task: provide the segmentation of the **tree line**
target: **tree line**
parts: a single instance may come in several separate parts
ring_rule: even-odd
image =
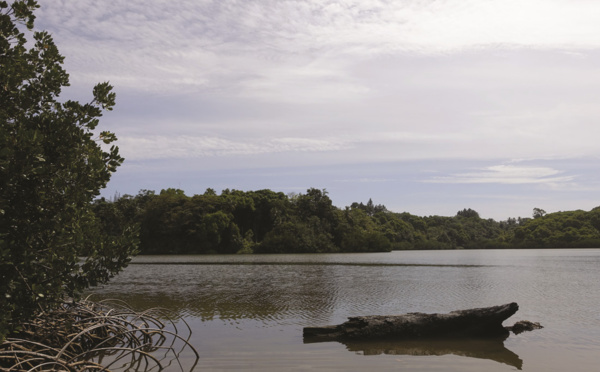
[[[219,195],[211,189],[200,195],[186,196],[182,189],[166,189],[158,193],[144,189],[136,196],[127,195],[109,200],[101,198],[94,201],[92,208],[106,233],[116,236],[126,226],[138,226],[140,235],[140,253],[145,254],[199,254],[381,252],[395,250],[424,249],[538,248],[600,247],[600,206],[588,212],[582,210],[547,214],[542,209],[534,208],[532,218],[510,218],[504,221],[481,218],[477,212],[469,208],[459,211],[453,217],[433,216],[420,217],[406,212],[400,213],[391,212],[383,205],[375,205],[371,199],[365,204],[356,202],[344,208],[334,206],[326,190],[311,188],[304,193],[288,195],[270,190],[244,191],[225,189]]]

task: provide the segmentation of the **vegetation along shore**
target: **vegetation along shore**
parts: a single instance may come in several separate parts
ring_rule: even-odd
[[[109,200],[102,198],[94,201],[92,208],[106,235],[121,236],[123,227],[140,228],[140,253],[145,254],[199,254],[381,252],[393,250],[423,249],[550,248],[580,248],[600,246],[600,206],[588,212],[583,210],[549,213],[534,207],[531,218],[510,218],[504,221],[481,218],[476,211],[468,208],[459,211],[453,217],[431,216],[420,217],[406,212],[398,213],[390,211],[383,205],[376,205],[370,200],[366,203],[356,203],[344,208],[334,206],[326,191],[312,188],[305,193],[288,195],[270,190],[247,191],[225,190],[219,195],[211,188],[201,195],[188,196],[180,189],[167,189],[157,193],[145,189],[134,196],[127,195]]]

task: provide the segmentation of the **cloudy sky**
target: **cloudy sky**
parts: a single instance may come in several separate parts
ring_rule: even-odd
[[[485,218],[530,217],[534,206],[550,212],[592,208],[600,205],[600,125],[600,1],[588,0],[169,0],[42,0],[35,27],[50,31],[65,58],[72,85],[63,96],[89,101],[93,84],[109,80],[117,94],[117,108],[104,116],[100,127],[116,132],[125,162],[102,195],[135,194],[141,189],[181,188],[189,195],[203,193],[206,188],[303,192],[310,187],[327,190],[335,205],[341,207],[370,198],[394,211],[425,215],[454,215],[463,208],[474,208]]]

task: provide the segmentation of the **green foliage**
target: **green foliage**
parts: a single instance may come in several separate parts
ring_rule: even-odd
[[[533,208],[533,213],[532,215],[534,219],[540,218],[546,215],[546,211],[542,209],[538,208]]]
[[[66,296],[75,296],[88,286],[103,283],[125,266],[136,247],[135,228],[126,223],[119,227],[102,225],[90,210],[90,203],[107,183],[111,175],[123,161],[113,143],[117,139],[111,132],[102,132],[96,137],[94,131],[104,110],[111,110],[116,98],[108,83],[98,84],[93,90],[93,98],[90,103],[83,104],[74,101],[58,102],[62,88],[69,85],[68,75],[62,67],[64,57],[60,55],[50,35],[45,32],[22,31],[24,25],[31,31],[35,17],[33,12],[38,6],[34,0],[22,0],[11,3],[0,0],[0,338],[36,312],[52,308]],[[33,41],[28,45],[27,35],[32,36]],[[128,222],[130,217],[124,216],[123,220]],[[108,228],[112,234],[103,234]]]
[[[392,246],[389,238],[393,233],[386,234],[373,217],[360,210],[352,211],[351,215],[360,215],[362,222],[356,223],[334,206],[324,190],[310,189],[306,193],[288,197],[283,193],[266,190],[251,191],[225,190],[219,196],[210,188],[203,195],[186,196],[182,190],[169,189],[161,191],[158,195],[144,191],[135,197],[127,196],[111,202],[104,199],[97,200],[92,207],[97,216],[114,216],[102,219],[106,233],[111,233],[118,226],[124,224],[123,218],[140,225],[141,252],[147,254],[276,253],[318,253],[346,251],[389,251]],[[402,224],[411,229],[410,225],[398,220]]]
[[[464,209],[458,212],[457,213],[456,217],[472,218],[479,219],[480,217],[478,213],[474,210],[470,208],[466,209]]]
[[[341,213],[340,222],[337,228],[336,235],[338,239],[341,250],[345,252],[383,252],[392,250],[392,242],[384,232],[384,225],[380,224],[376,219],[369,215],[370,211],[366,211],[362,208],[347,209]]]
[[[189,197],[181,190],[170,189],[161,191],[159,195],[144,191],[134,198],[121,198],[115,203],[126,209],[120,214],[131,216],[134,209],[137,217],[129,217],[141,224],[141,248],[143,253],[156,254],[186,253],[195,254],[218,253],[321,253],[348,252],[384,252],[392,250],[425,249],[480,249],[534,247],[569,247],[600,246],[600,207],[588,212],[563,212],[548,214],[541,218],[511,218],[500,222],[482,218],[473,209],[463,209],[453,217],[431,216],[421,217],[406,213],[393,213],[381,205],[354,203],[342,210],[334,206],[326,191],[312,188],[305,193],[289,195],[268,190],[244,191],[226,189],[219,195],[210,188],[202,195]],[[97,215],[102,215],[101,202],[95,205]],[[119,218],[114,218],[116,226],[123,224]]]
[[[366,205],[361,202],[360,203],[354,202],[356,203],[352,203],[351,208],[354,209],[360,209],[366,212],[369,216],[373,216],[378,213],[383,212],[387,212],[386,206],[382,205],[375,205],[372,200],[370,198]]]
[[[244,247],[244,242],[238,226],[234,222],[233,211],[234,207],[226,198],[222,198],[211,192],[191,197],[187,197],[181,190],[170,189],[161,191],[160,195],[152,197],[145,206],[144,213],[140,216],[141,226],[141,253],[197,254],[214,253],[235,253]]]
[[[597,208],[589,212],[579,210],[566,212],[559,212],[543,215],[528,221],[523,225],[516,228],[513,241],[514,246],[540,248],[595,247],[600,247],[600,234],[598,221],[600,210]]]
[[[317,219],[313,218],[306,222],[288,221],[276,226],[273,230],[266,235],[264,240],[256,249],[257,253],[334,253],[340,250],[333,244],[331,235],[319,228]]]

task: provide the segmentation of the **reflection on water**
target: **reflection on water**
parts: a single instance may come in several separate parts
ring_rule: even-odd
[[[578,369],[564,364],[566,360],[576,361],[578,365],[595,365],[600,362],[600,321],[597,310],[600,306],[600,250],[547,250],[513,251],[493,251],[394,252],[381,254],[206,256],[145,256],[135,258],[134,263],[108,285],[91,291],[95,297],[123,299],[137,310],[160,306],[175,311],[194,325],[193,336],[203,353],[199,366],[221,371],[227,363],[254,358],[256,370],[275,370],[267,362],[279,357],[279,367],[288,362],[308,363],[303,351],[329,350],[328,358],[312,360],[310,368],[341,368],[342,359],[351,360],[346,367],[361,363],[344,350],[344,355],[326,345],[307,345],[302,342],[302,327],[343,323],[349,316],[403,314],[408,312],[445,313],[453,310],[491,306],[513,302],[519,303],[521,310],[508,322],[525,319],[542,323],[546,328],[528,335],[511,336],[503,343],[469,345],[465,344],[346,344],[349,350],[382,355],[368,362],[372,367],[388,367],[385,355],[468,355],[470,360],[493,360],[497,366],[527,369],[528,364],[543,370]],[[425,370],[432,366],[431,358],[417,358]],[[444,370],[464,370],[465,366],[444,365]],[[472,369],[504,370],[477,364]]]
[[[269,324],[276,323],[306,325],[337,319],[343,319],[347,316],[377,313],[384,314],[434,309],[440,298],[466,299],[474,284],[468,283],[447,289],[443,283],[423,276],[428,270],[435,270],[441,275],[453,275],[458,270],[471,271],[485,269],[482,265],[436,265],[381,263],[324,263],[310,264],[303,262],[292,264],[285,262],[226,264],[210,262],[206,264],[196,262],[183,265],[145,262],[133,265],[110,285],[95,292],[104,295],[110,292],[113,297],[125,299],[137,308],[152,307],[154,303],[169,304],[170,309],[178,311],[183,316],[192,316],[207,320],[219,319],[224,320],[248,319],[259,320]],[[496,285],[471,279],[477,273],[464,273],[468,282],[477,283],[478,287]],[[410,301],[420,291],[426,290],[432,297],[423,297],[417,302]],[[444,312],[449,309],[439,307],[440,311]],[[456,308],[465,308],[466,302]]]
[[[336,301],[336,286],[326,285],[332,281],[330,269],[319,266],[311,266],[299,271],[288,265],[272,265],[265,267],[258,265],[245,266],[199,265],[165,266],[160,265],[136,265],[133,270],[125,272],[111,285],[95,292],[104,296],[110,296],[125,300],[137,309],[151,307],[158,303],[178,312],[180,316],[197,317],[203,320],[231,320],[246,319],[259,320],[268,325],[274,322],[300,324],[309,319],[328,319]]]
[[[408,341],[341,341],[349,351],[368,356],[384,354],[391,355],[431,356],[454,355],[473,358],[486,359],[512,366],[520,370],[522,369],[523,363],[519,356],[505,347],[503,339],[467,340],[459,339],[461,340],[430,340]]]

